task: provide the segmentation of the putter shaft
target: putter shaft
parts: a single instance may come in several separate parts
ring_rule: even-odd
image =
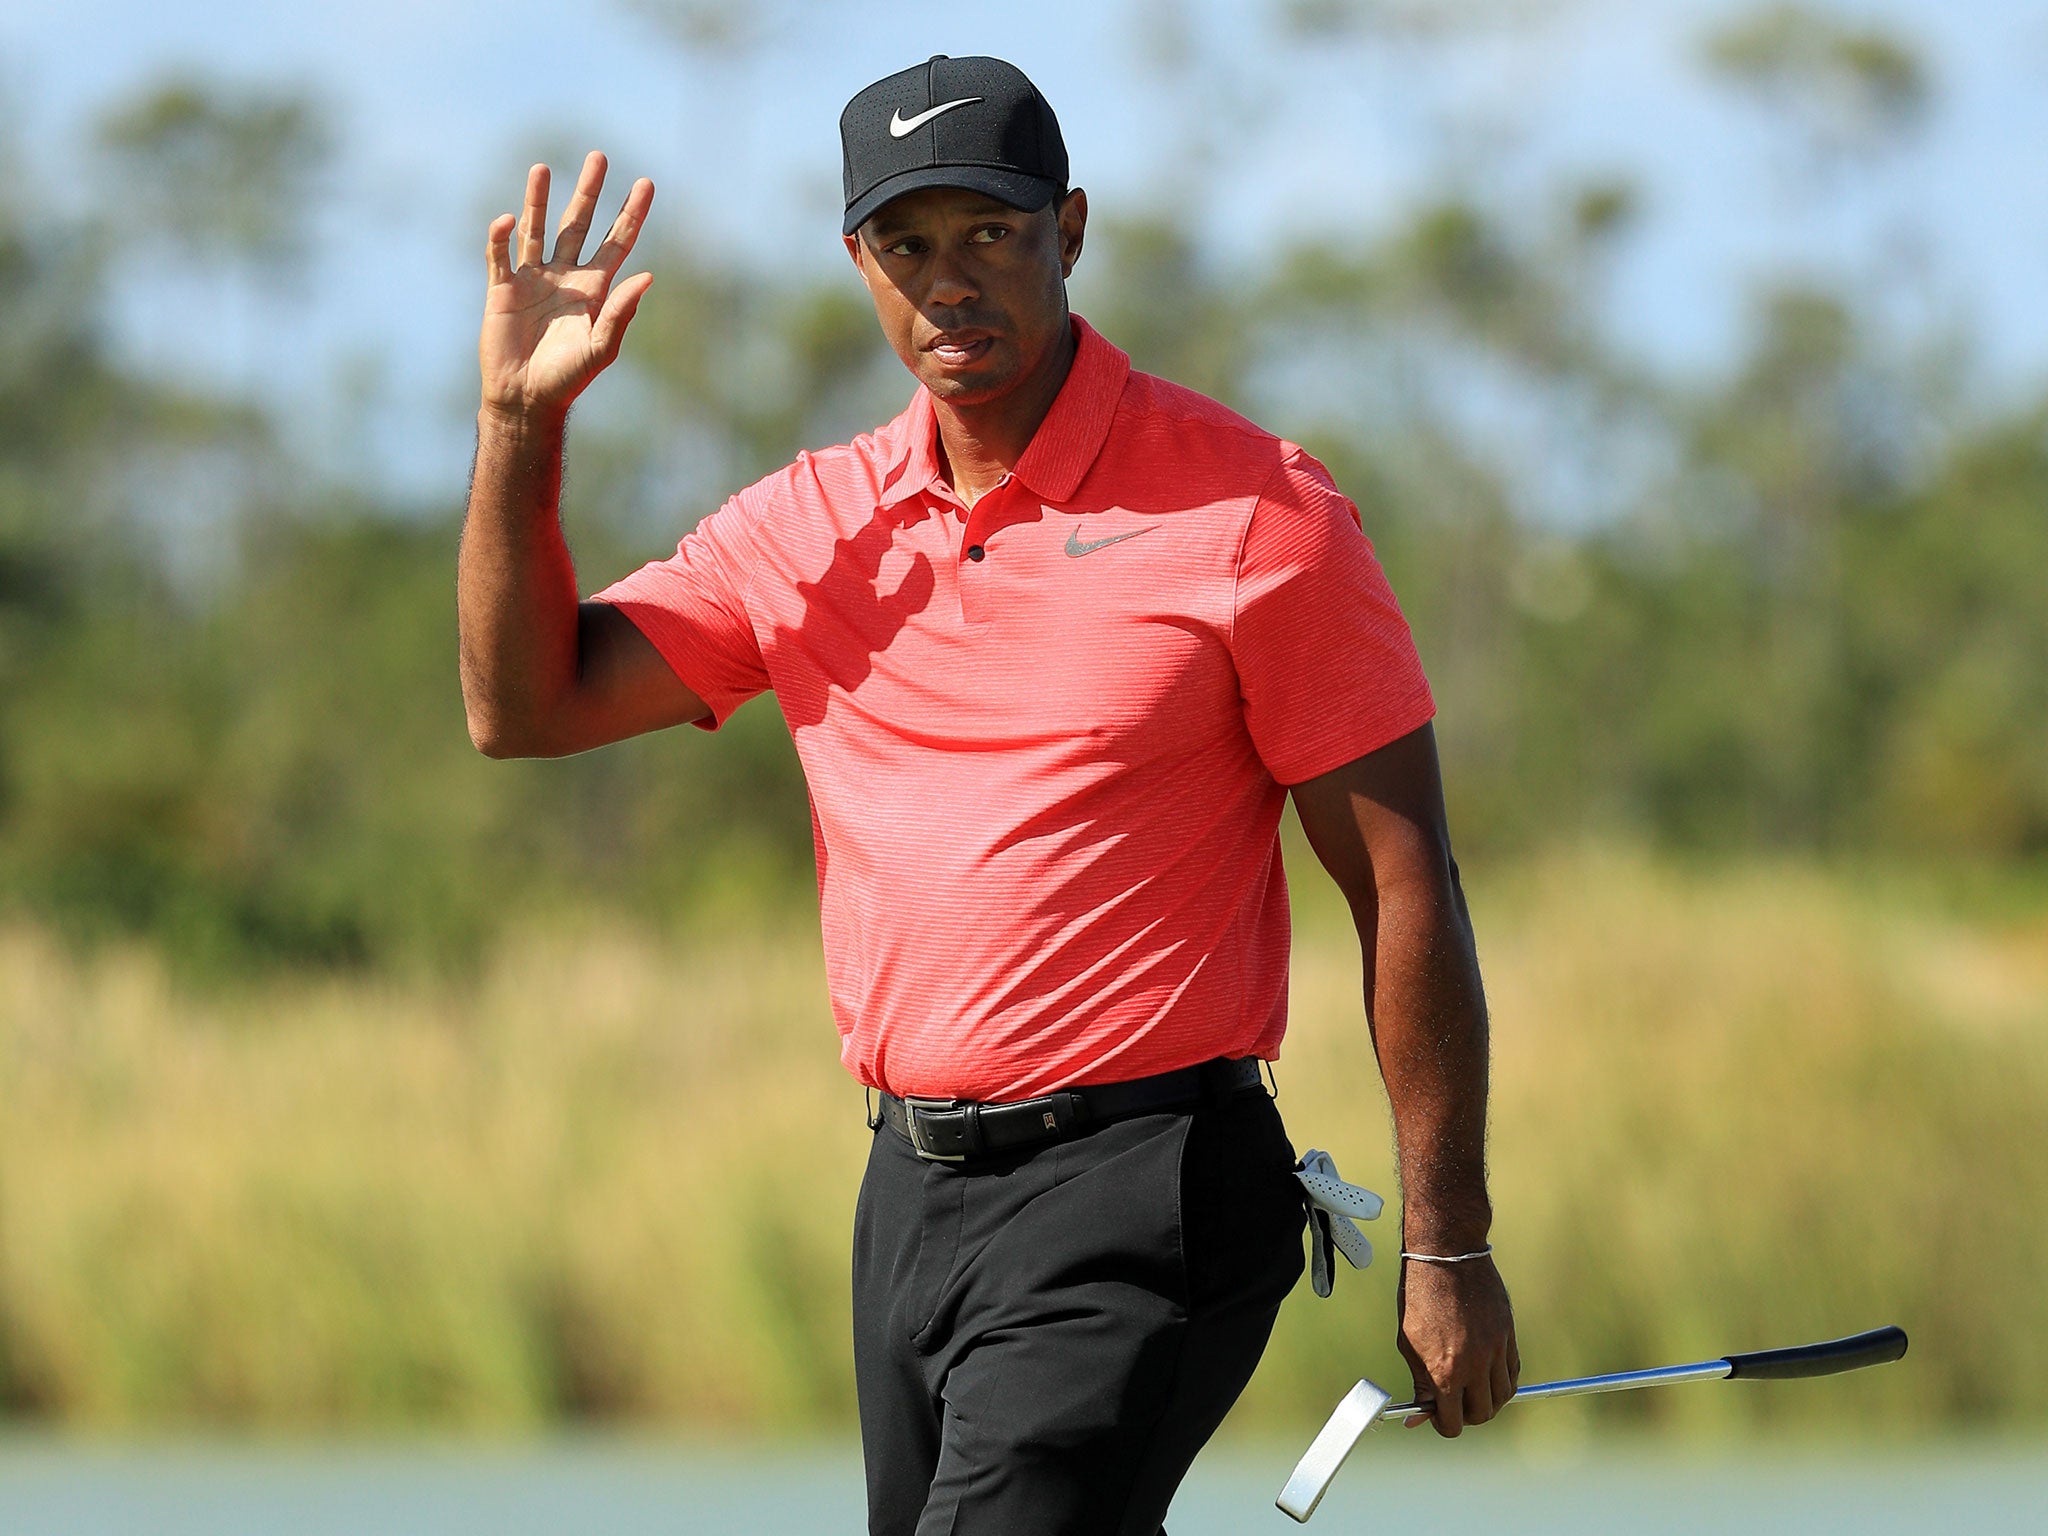
[[[1518,1387],[1509,1402],[1534,1400],[1628,1390],[1700,1380],[1724,1379],[1734,1374],[1731,1361],[1723,1358],[1696,1363],[1567,1379]],[[1433,1404],[1410,1401],[1385,1407],[1376,1415],[1381,1422],[1431,1412]]]
[[[1690,1364],[1568,1379],[1518,1388],[1511,1401],[1594,1394],[1697,1381],[1735,1378],[1786,1379],[1838,1374],[1897,1360],[1907,1351],[1907,1335],[1894,1326],[1831,1341],[1724,1357]],[[1363,1379],[1345,1397],[1294,1470],[1275,1503],[1297,1522],[1307,1522],[1353,1447],[1373,1423],[1432,1412],[1434,1406],[1417,1401],[1390,1404],[1390,1393]]]
[[[1825,1342],[1740,1354],[1691,1364],[1576,1378],[1518,1388],[1512,1399],[1532,1400],[1607,1392],[1701,1380],[1731,1379],[1797,1379],[1837,1374],[1897,1360],[1905,1354],[1909,1342],[1903,1330],[1892,1326]],[[1397,1418],[1429,1410],[1417,1401],[1382,1409],[1379,1419]]]

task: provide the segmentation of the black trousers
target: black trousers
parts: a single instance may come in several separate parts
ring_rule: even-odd
[[[1292,1150],[1273,1101],[1257,1090],[1184,1112],[1143,1114],[1072,1141],[957,1165],[925,1162],[887,1125],[877,1129],[857,1207],[852,1273],[856,1372],[872,1536],[1157,1536],[1178,1483],[1252,1375],[1283,1299],[1301,1274],[1304,1215]]]

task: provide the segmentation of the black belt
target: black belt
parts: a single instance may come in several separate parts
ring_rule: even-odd
[[[1217,1060],[1136,1080],[1068,1089],[1020,1101],[989,1103],[882,1094],[881,1119],[906,1138],[919,1156],[929,1161],[960,1162],[974,1156],[1073,1138],[1123,1118],[1227,1097],[1261,1086],[1261,1060],[1250,1057]]]

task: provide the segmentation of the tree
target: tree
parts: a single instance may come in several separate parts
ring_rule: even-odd
[[[1866,153],[1894,144],[1918,125],[1930,103],[1933,87],[1925,61],[1908,40],[1880,26],[1842,21],[1824,11],[1793,4],[1777,4],[1752,12],[1708,34],[1703,49],[1710,67],[1801,127],[1815,152],[1825,160]]]
[[[258,272],[275,275],[308,249],[319,184],[333,153],[333,133],[322,108],[303,93],[212,82],[191,74],[174,74],[155,83],[134,100],[109,112],[99,124],[98,144],[111,177],[110,195],[126,219],[198,258],[245,262]]]

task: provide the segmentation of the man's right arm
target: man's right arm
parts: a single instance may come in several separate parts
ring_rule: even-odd
[[[613,360],[651,276],[644,273],[613,283],[645,220],[654,188],[644,179],[633,184],[618,217],[587,264],[580,259],[604,181],[605,157],[592,151],[567,203],[551,260],[544,241],[549,174],[544,164],[530,169],[522,215],[494,219],[486,239],[487,288],[479,348],[482,389],[477,451],[459,556],[458,611],[461,685],[472,743],[490,757],[561,756],[707,716],[711,711],[677,676],[632,621],[607,604],[580,601],[558,514],[566,417],[575,398]]]
[[[558,516],[565,420],[552,413],[502,413],[487,406],[479,413],[477,451],[459,556],[458,593],[461,680],[469,733],[476,747],[490,757],[559,757],[702,718],[710,713],[633,622],[607,602],[579,602],[575,575]]]

